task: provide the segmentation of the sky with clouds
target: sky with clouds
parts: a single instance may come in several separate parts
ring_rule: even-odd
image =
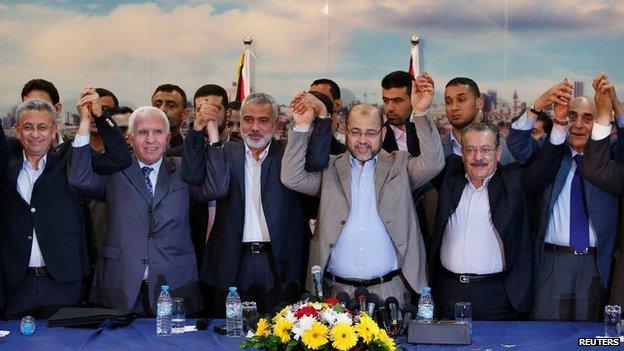
[[[453,76],[467,76],[476,80],[482,90],[495,89],[508,100],[515,89],[522,100],[531,100],[541,91],[565,77],[585,82],[585,94],[590,93],[591,80],[600,70],[608,73],[624,97],[624,0],[505,0],[456,0],[368,1],[362,0],[288,1],[283,0],[239,1],[113,1],[22,1],[0,0],[0,112],[18,103],[21,86],[35,76],[53,81],[59,90],[65,107],[73,106],[82,87],[90,85],[105,87],[113,91],[123,104],[133,107],[147,104],[155,86],[164,83],[179,84],[191,96],[202,84],[215,83],[227,87],[236,79],[235,73],[243,37],[248,35],[254,38],[255,66],[255,90],[270,93],[281,103],[287,103],[294,93],[304,89],[316,78],[327,76],[337,81],[347,96],[379,103],[380,79],[391,71],[408,68],[411,34],[420,36],[421,67],[433,76],[439,91]]]

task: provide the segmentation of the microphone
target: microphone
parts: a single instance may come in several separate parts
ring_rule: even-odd
[[[336,297],[339,301],[340,303],[343,307],[347,307],[349,306],[350,298],[347,292],[342,291],[338,293]]]
[[[401,315],[400,319],[402,320],[403,319],[398,307],[399,304],[397,299],[394,297],[388,297],[385,301],[385,305],[390,313],[390,317],[392,326],[395,327],[401,324],[399,320],[399,315]]]
[[[203,330],[207,329],[208,325],[208,321],[204,318],[198,318],[196,321],[196,325],[195,325],[197,330]]]
[[[370,293],[369,295],[367,307],[366,313],[367,312],[369,316],[373,317],[376,309],[376,307],[379,303],[379,299],[377,295],[373,293]]]
[[[384,328],[388,333],[391,331],[391,327],[389,318],[386,307],[382,305],[380,306],[379,306],[377,310],[377,314],[378,324]]]
[[[366,312],[367,310],[367,301],[369,297],[369,291],[364,287],[360,287],[355,290],[354,295],[355,299],[358,301],[359,305],[359,311],[362,311]]]
[[[320,301],[324,300],[323,288],[322,277],[322,268],[318,265],[316,265],[311,268],[311,274],[313,279],[314,285],[319,302]]]
[[[401,327],[400,334],[404,334],[405,333],[408,326],[410,320],[414,319],[415,316],[417,316],[417,309],[415,306],[411,305],[406,305],[404,309],[403,321]]]

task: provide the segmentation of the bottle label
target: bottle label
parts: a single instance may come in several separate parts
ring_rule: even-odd
[[[229,317],[234,317],[235,315],[235,308],[232,306],[226,306],[226,315],[229,319]]]
[[[432,306],[421,306],[421,308],[419,308],[419,315],[424,319],[429,319],[433,318],[433,310]]]

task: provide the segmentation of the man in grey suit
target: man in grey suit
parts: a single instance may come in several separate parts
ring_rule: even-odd
[[[81,122],[74,146],[71,170],[69,176],[71,185],[89,196],[106,200],[107,224],[107,234],[103,248],[99,255],[90,300],[106,307],[132,310],[142,315],[152,316],[161,284],[168,284],[173,296],[185,298],[186,313],[194,313],[202,307],[197,283],[198,276],[195,252],[191,241],[189,219],[189,186],[182,181],[181,167],[176,168],[174,160],[162,157],[170,138],[168,119],[164,112],[154,107],[141,107],[133,112],[129,120],[129,140],[132,145],[134,156],[133,164],[127,169],[108,176],[101,176],[93,173],[89,156],[88,139],[89,109],[100,109],[98,102],[94,101],[87,107],[80,108]]]
[[[306,172],[304,168],[309,131],[314,115],[312,107],[307,105],[300,94],[292,102],[295,121],[295,126],[290,135],[282,164],[281,180],[284,185],[301,193],[320,196],[320,208],[315,234],[311,240],[309,266],[319,265],[324,269],[325,282],[332,294],[342,291],[352,295],[357,287],[366,287],[381,298],[396,297],[401,305],[409,300],[410,290],[420,293],[427,282],[425,274],[425,250],[411,196],[411,191],[427,182],[440,172],[444,165],[443,153],[438,132],[433,123],[425,115],[431,104],[434,92],[433,81],[426,73],[417,78],[412,86],[411,101],[413,109],[412,117],[421,148],[421,154],[415,158],[406,151],[386,152],[380,148],[386,131],[379,111],[372,105],[357,105],[350,110],[347,119],[347,152],[331,157],[328,167],[323,172]],[[312,290],[312,284],[308,281],[308,289]]]

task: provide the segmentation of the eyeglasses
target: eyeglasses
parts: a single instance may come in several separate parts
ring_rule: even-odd
[[[587,123],[592,123],[595,118],[593,115],[587,113],[583,113],[582,116],[582,122]],[[573,124],[579,119],[579,115],[575,112],[570,112],[567,117],[568,117],[569,122]]]
[[[349,136],[353,138],[359,138],[363,135],[368,139],[372,139],[380,134],[381,130],[376,130],[378,131],[372,130],[368,130],[364,132],[358,129],[349,129],[348,132]]]
[[[48,124],[43,124],[35,125],[28,123],[25,124],[20,126],[21,130],[28,133],[38,130],[40,132],[48,132],[52,127],[52,125]]]
[[[490,156],[493,155],[496,150],[496,148],[487,146],[484,147],[479,148],[471,147],[466,147],[462,148],[462,153],[468,156],[471,156],[476,155],[477,151],[486,156]]]

